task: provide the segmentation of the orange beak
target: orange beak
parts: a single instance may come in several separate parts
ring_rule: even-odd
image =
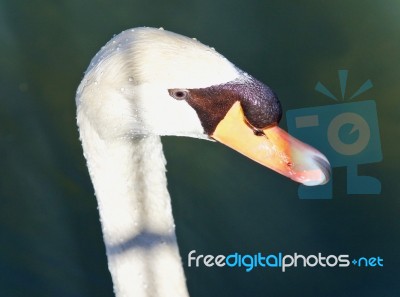
[[[269,127],[261,130],[256,131],[248,124],[239,101],[237,101],[230,109],[224,118],[218,125],[211,137],[248,157],[253,160],[279,173],[305,185],[311,186],[324,184],[328,182],[330,177],[330,164],[324,155],[312,147],[291,136],[285,131],[276,126]]]

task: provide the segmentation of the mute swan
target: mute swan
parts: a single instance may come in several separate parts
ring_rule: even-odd
[[[165,135],[186,136],[219,141],[246,155],[252,159],[292,179],[307,185],[324,184],[329,178],[329,163],[321,153],[291,137],[277,126],[281,116],[281,107],[277,98],[270,88],[236,67],[213,49],[193,39],[160,29],[148,28],[135,28],[121,33],[110,40],[93,58],[77,91],[76,97],[77,111],[77,122],[84,153],[96,195],[110,272],[113,280],[115,294],[119,297],[164,296],[173,297],[188,296],[185,280],[178,249],[165,172],[165,163],[160,136]]]

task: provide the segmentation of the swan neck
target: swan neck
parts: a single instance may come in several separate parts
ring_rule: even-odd
[[[175,226],[172,214],[170,197],[167,188],[165,169],[166,162],[163,154],[161,141],[159,136],[148,136],[140,135],[132,137],[107,140],[102,139],[90,125],[84,120],[84,116],[78,113],[78,122],[82,143],[90,174],[95,190],[108,261],[108,265],[113,281],[116,297],[139,297],[188,296],[185,280],[175,234]]]

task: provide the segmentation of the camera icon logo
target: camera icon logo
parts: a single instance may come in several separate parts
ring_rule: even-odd
[[[290,134],[315,147],[325,154],[333,167],[347,167],[347,194],[381,194],[381,183],[377,178],[358,175],[358,165],[380,162],[382,158],[378,120],[375,101],[371,100],[355,102],[344,102],[348,70],[339,70],[339,78],[342,96],[341,102],[319,81],[314,89],[337,101],[337,104],[291,110],[286,113],[288,129]],[[299,186],[299,199],[332,199],[333,175],[331,181],[325,185],[313,187]],[[354,98],[372,87],[371,81],[367,80],[349,99]]]

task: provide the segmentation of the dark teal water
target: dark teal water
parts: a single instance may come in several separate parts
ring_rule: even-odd
[[[365,268],[297,268],[283,273],[276,269],[256,269],[248,273],[240,268],[185,268],[191,296],[397,296],[400,291],[399,277],[400,253],[400,188],[399,184],[400,116],[399,82],[400,72],[400,2],[394,1],[191,1],[2,1],[0,8],[0,296],[112,296],[112,286],[106,263],[95,200],[79,142],[75,121],[75,91],[91,58],[115,33],[137,26],[161,27],[196,38],[214,47],[233,62],[270,86],[278,93],[285,110],[333,104],[332,100],[314,91],[315,82],[321,81],[336,95],[340,94],[336,70],[349,69],[348,87],[353,92],[369,78],[374,86],[354,101],[374,99],[377,105],[383,161],[360,166],[360,173],[377,177],[382,183],[381,195],[348,195],[346,191],[346,172],[344,168],[334,169],[333,200],[301,200],[297,198],[297,185],[218,144],[174,137],[163,139],[168,165],[169,189],[172,197],[181,254],[185,263],[189,251],[196,249],[201,254],[256,253],[350,254],[356,257],[381,256],[385,267]]]

